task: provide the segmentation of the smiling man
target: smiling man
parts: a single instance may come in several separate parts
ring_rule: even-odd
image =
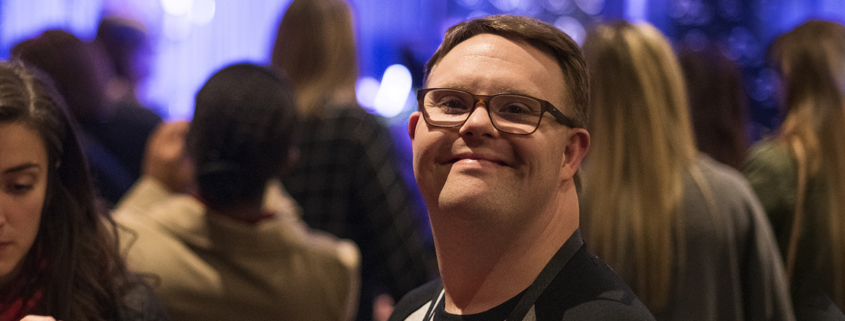
[[[590,134],[585,130],[588,81],[584,60],[578,46],[563,32],[538,20],[517,16],[503,15],[479,18],[461,23],[449,29],[443,42],[426,66],[426,88],[418,92],[419,110],[411,116],[408,129],[413,145],[415,176],[429,210],[441,279],[410,292],[396,307],[390,320],[653,320],[652,316],[626,285],[599,259],[587,253],[579,231],[578,168],[590,145]]]

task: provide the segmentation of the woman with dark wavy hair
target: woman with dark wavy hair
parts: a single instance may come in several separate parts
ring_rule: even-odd
[[[67,113],[64,101],[47,78],[18,62],[0,62],[0,320],[18,320],[27,315],[46,315],[61,320],[166,320],[166,315],[149,287],[128,272],[119,254],[114,233],[115,227],[107,212],[97,208],[85,159],[79,145],[79,140]]]

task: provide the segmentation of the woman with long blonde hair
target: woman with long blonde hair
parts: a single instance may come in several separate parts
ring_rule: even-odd
[[[845,307],[845,25],[825,21],[809,21],[778,37],[770,47],[770,55],[773,63],[782,76],[786,116],[777,133],[754,146],[745,165],[744,172],[758,195],[771,221],[784,257],[790,282],[793,302],[799,319],[815,319],[817,314],[844,317],[842,311]]]
[[[284,71],[294,84],[297,93],[299,114],[310,116],[323,114],[324,110],[334,105],[349,107],[356,106],[355,86],[358,75],[358,66],[351,9],[348,4],[341,0],[292,1],[287,9],[279,27],[272,53],[272,65],[279,70]]]
[[[362,281],[358,320],[373,320],[374,302],[385,303],[379,306],[392,307],[392,298],[397,300],[410,290],[426,282],[428,277],[427,259],[417,221],[421,215],[399,167],[395,146],[388,128],[358,105],[355,93],[358,68],[352,14],[349,4],[343,0],[293,0],[282,18],[272,54],[272,66],[289,76],[296,90],[299,111],[304,117],[301,135],[299,161],[283,179],[284,186],[303,208],[303,219],[311,227],[331,232],[339,237],[353,239],[362,251]]]
[[[589,130],[593,139],[591,154],[585,164],[583,221],[586,239],[596,253],[621,275],[659,320],[741,320],[746,319],[791,320],[792,316],[779,255],[771,230],[751,190],[738,172],[699,153],[696,149],[691,128],[684,79],[674,52],[665,37],[651,25],[619,22],[598,27],[585,39],[584,52],[591,75],[591,93]]]

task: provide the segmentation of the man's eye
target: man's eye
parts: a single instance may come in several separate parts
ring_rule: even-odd
[[[530,114],[531,110],[525,106],[524,106],[520,104],[510,104],[505,106],[500,110],[504,113],[513,114]]]
[[[461,101],[456,99],[446,99],[448,100],[444,100],[441,104],[441,106],[454,109],[466,109],[466,108],[465,104]]]

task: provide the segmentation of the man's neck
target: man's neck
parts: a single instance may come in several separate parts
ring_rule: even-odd
[[[550,259],[578,227],[578,206],[577,195],[563,195],[545,207],[539,215],[531,215],[527,213],[513,213],[535,218],[522,225],[492,227],[488,225],[458,219],[448,213],[432,213],[432,224],[441,278],[446,292],[446,311],[455,314],[472,314],[486,311],[512,298],[531,285]]]

